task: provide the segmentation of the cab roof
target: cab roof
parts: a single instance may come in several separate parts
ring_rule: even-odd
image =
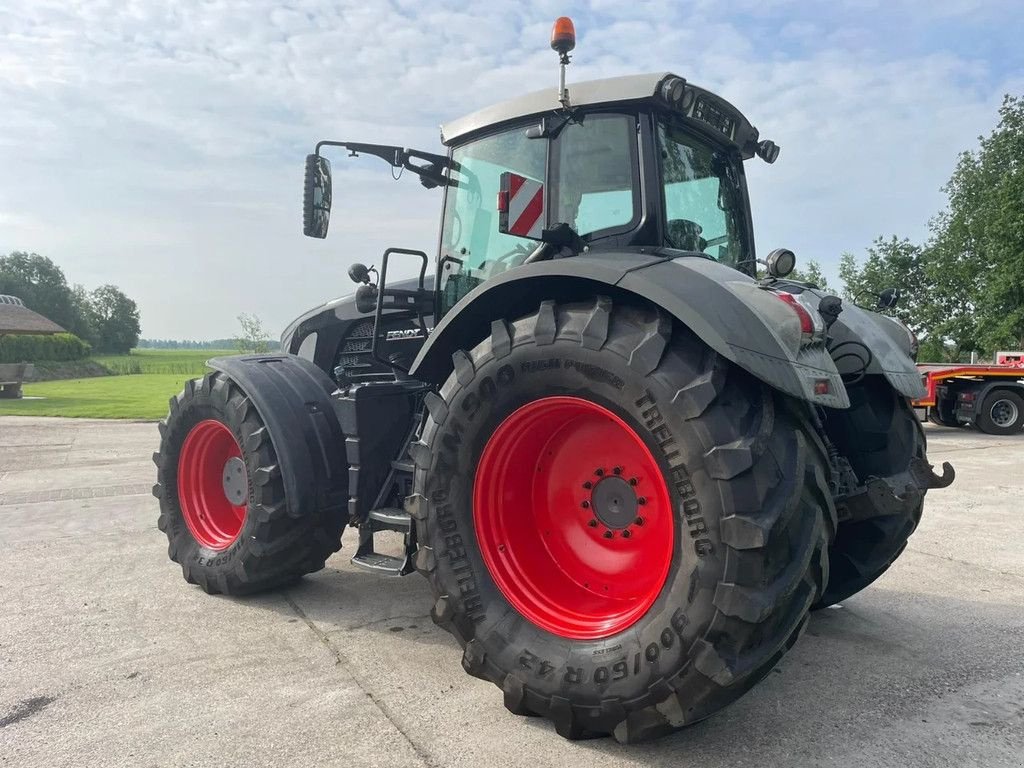
[[[676,78],[685,83],[685,79],[667,71],[601,79],[567,84],[571,107],[591,107],[649,102],[653,105],[676,112],[694,120],[711,133],[736,145],[745,157],[753,156],[759,133],[736,108],[715,94],[687,83],[686,87],[693,95],[686,107],[672,102],[663,95],[663,87],[667,80]],[[483,130],[504,123],[561,110],[557,87],[551,87],[489,106],[441,126],[441,139],[445,145],[450,146]],[[697,109],[700,103],[713,105],[714,121],[706,117],[708,110]],[[723,114],[731,122],[728,133],[721,127]]]

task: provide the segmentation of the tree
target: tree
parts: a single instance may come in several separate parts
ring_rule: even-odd
[[[118,287],[108,284],[97,288],[89,294],[88,303],[92,323],[95,335],[95,348],[99,351],[117,354],[127,354],[138,342],[140,331],[140,316],[136,303],[125,295]]]
[[[839,273],[844,285],[844,297],[851,302],[873,309],[877,302],[877,295],[890,287],[900,290],[900,300],[896,307],[888,311],[903,322],[917,334],[927,332],[929,316],[928,305],[930,289],[923,265],[927,259],[926,251],[905,238],[900,239],[892,235],[889,239],[877,238],[867,250],[867,258],[862,266],[850,253],[843,254],[840,261]]]
[[[825,291],[830,290],[827,280],[822,272],[820,264],[814,260],[809,260],[805,269],[795,269],[788,277],[799,282],[810,283]]]
[[[74,317],[74,325],[67,329],[78,336],[92,343],[96,343],[96,334],[93,325],[93,315],[90,297],[84,286],[75,283],[70,292],[70,304]]]
[[[267,335],[260,319],[254,314],[243,314],[238,315],[238,320],[242,328],[242,333],[235,341],[236,347],[240,353],[262,354],[269,351],[269,345]]]
[[[32,253],[15,251],[0,258],[0,294],[14,295],[22,299],[27,307],[39,313],[73,333],[89,340],[89,329],[86,317],[72,290],[69,286],[62,270],[48,258]]]
[[[961,153],[953,174],[944,189],[949,199],[948,211],[934,218],[927,271],[934,287],[934,331],[964,349],[991,353],[1000,348],[1024,348],[1024,177],[1024,98],[1006,96],[999,111],[1000,122],[988,137],[980,137],[977,151]]]

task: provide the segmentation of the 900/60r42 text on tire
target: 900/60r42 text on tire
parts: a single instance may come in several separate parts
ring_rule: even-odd
[[[708,716],[743,694],[764,676],[796,639],[828,579],[826,550],[835,525],[824,448],[804,419],[803,405],[780,396],[724,360],[657,311],[597,300],[560,306],[545,300],[536,313],[510,323],[495,321],[489,337],[470,351],[454,354],[454,371],[439,393],[426,397],[428,416],[416,450],[416,492],[407,503],[418,524],[417,567],[430,579],[435,595],[433,619],[453,633],[464,647],[463,668],[502,687],[506,706],[514,713],[544,715],[568,739],[610,733],[623,743],[653,737]]]
[[[154,458],[157,468],[157,483],[152,490],[160,502],[159,528],[168,536],[170,559],[180,564],[185,578],[210,593],[245,594],[277,586],[322,568],[328,556],[339,549],[345,520],[342,507],[299,510],[287,496],[277,452],[266,425],[254,403],[237,382],[223,372],[211,372],[199,380],[188,381],[182,393],[171,399],[168,418],[160,423],[161,445]]]

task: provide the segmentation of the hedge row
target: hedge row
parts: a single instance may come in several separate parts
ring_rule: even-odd
[[[44,361],[69,361],[82,359],[90,354],[91,345],[69,332],[52,335],[0,335],[0,363],[14,363]]]

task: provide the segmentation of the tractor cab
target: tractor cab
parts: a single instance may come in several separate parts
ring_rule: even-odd
[[[637,249],[651,249],[713,260],[752,275],[756,264],[743,161],[756,156],[773,163],[780,149],[772,142],[759,140],[758,132],[732,104],[670,72],[636,75],[565,85],[564,71],[575,42],[574,31],[556,26],[551,42],[561,61],[559,86],[499,103],[441,126],[446,155],[387,146],[323,141],[306,161],[305,235],[326,237],[331,198],[329,162],[319,153],[323,147],[341,146],[351,155],[372,154],[418,175],[425,187],[443,189],[441,232],[433,292],[420,281],[418,296],[361,279],[371,272],[357,264],[364,308],[417,311],[439,320],[476,287],[509,270],[540,261]],[[425,272],[428,257],[421,251],[405,252],[420,257]]]
[[[451,149],[438,261],[439,309],[442,315],[472,288],[504,271],[529,262],[632,247],[671,249],[710,259],[752,273],[753,243],[742,160],[758,152],[757,131],[730,105],[668,72],[581,83],[568,90],[568,106],[561,106],[550,91],[533,94],[482,111],[444,126],[441,134]]]

